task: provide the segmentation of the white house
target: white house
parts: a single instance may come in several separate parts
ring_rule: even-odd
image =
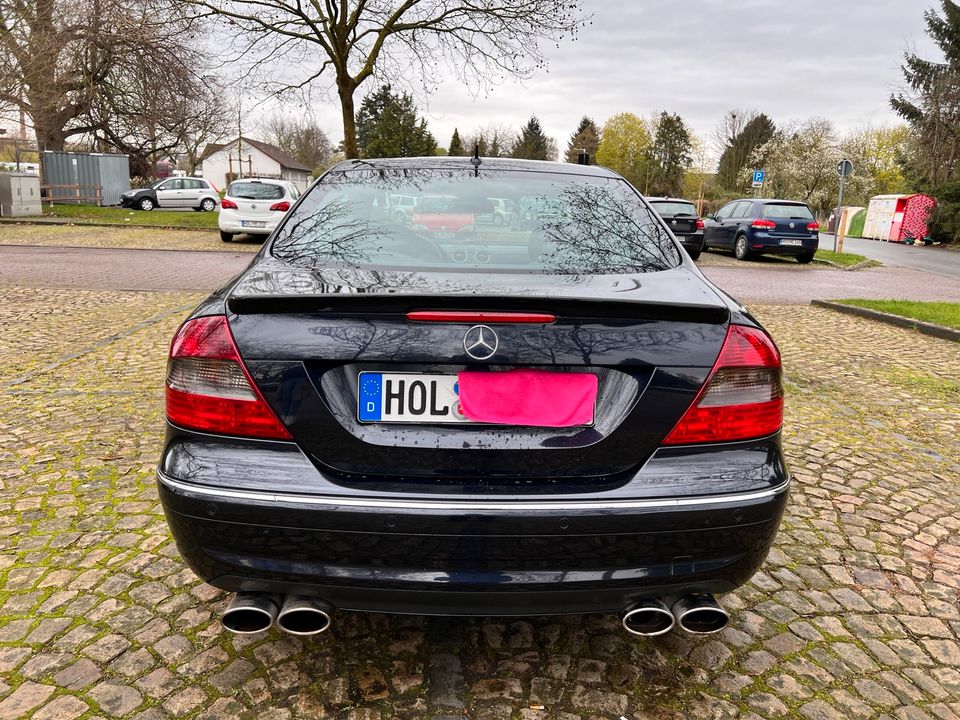
[[[308,186],[312,169],[274,145],[244,137],[222,144],[211,144],[206,147],[202,164],[202,176],[222,189],[237,177],[255,177],[281,179],[293,182],[302,192]]]

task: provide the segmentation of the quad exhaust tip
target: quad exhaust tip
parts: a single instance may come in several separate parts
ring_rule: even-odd
[[[629,634],[645,637],[652,637],[662,635],[671,631],[675,624],[674,616],[665,604],[657,599],[646,599],[637,602],[625,609],[621,615],[621,621],[624,628]]]
[[[326,603],[316,598],[295,595],[287,596],[276,620],[278,627],[289,634],[300,636],[313,636],[324,632],[330,628],[332,621],[332,608]]]
[[[276,621],[281,605],[281,597],[277,595],[252,592],[241,592],[234,596],[221,617],[221,623],[225,629],[236,634],[242,635],[259,633],[268,630]]]
[[[672,613],[678,626],[685,631],[692,634],[705,635],[715,633],[724,629],[730,621],[730,615],[722,608],[713,595],[705,593],[697,593],[683,597],[672,606]]]

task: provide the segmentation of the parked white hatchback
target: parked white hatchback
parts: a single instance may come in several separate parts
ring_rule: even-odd
[[[252,178],[234,180],[229,186],[220,204],[219,225],[221,240],[229,243],[236,234],[269,235],[301,194],[293,183],[281,180]]]

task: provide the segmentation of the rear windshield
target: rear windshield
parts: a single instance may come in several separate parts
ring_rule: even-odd
[[[368,269],[406,269],[571,274],[657,272],[675,267],[682,261],[676,245],[628,184],[619,178],[595,178],[562,174],[490,170],[362,170],[330,172],[308,194],[280,228],[270,249],[274,257],[300,265],[354,267]],[[411,215],[397,210],[397,196],[414,197],[415,209]]]
[[[763,217],[768,218],[790,219],[813,220],[813,215],[807,206],[799,204],[767,204],[763,206]]]
[[[227,194],[231,197],[242,199],[263,200],[281,199],[284,195],[284,190],[282,186],[266,183],[243,181],[237,181],[230,184]]]
[[[675,216],[684,216],[699,217],[696,208],[692,203],[685,202],[664,201],[649,201],[654,209],[662,216],[674,217]]]

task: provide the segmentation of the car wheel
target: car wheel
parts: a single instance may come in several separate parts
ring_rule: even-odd
[[[209,212],[213,211],[216,207],[217,203],[211,198],[205,198],[201,203],[200,210],[205,212]]]
[[[155,203],[152,198],[144,197],[139,200],[137,204],[138,208],[143,211],[151,211],[155,208]]]
[[[231,242],[233,239],[233,234],[220,230],[220,239],[224,242]]]
[[[814,258],[814,253],[806,253],[808,254],[798,255],[797,258],[798,263],[803,264],[808,264],[812,262]]]
[[[736,259],[743,261],[747,260],[752,256],[748,247],[748,238],[744,235],[738,235],[735,242],[734,253]]]
[[[493,217],[493,224],[499,227],[504,225],[504,219],[502,215],[496,214]]]
[[[701,252],[700,250],[688,250],[688,253],[691,259],[691,260],[695,261],[699,259]]]

